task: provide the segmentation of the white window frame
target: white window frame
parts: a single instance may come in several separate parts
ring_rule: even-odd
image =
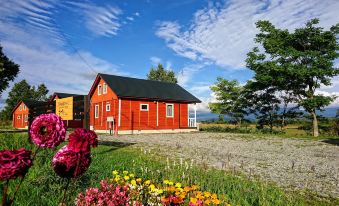
[[[106,112],[109,112],[110,110],[110,103],[106,103]]]
[[[105,82],[103,85],[103,94],[106,94],[107,92],[107,84]]]
[[[21,119],[21,115],[18,115],[17,118],[19,121]]]
[[[166,117],[169,117],[173,118],[174,116],[174,104],[166,104]],[[168,115],[168,106],[171,105],[172,107],[172,115]]]
[[[27,122],[28,120],[28,115],[24,115],[24,121]]]
[[[26,105],[23,105],[23,109],[25,112],[26,109]]]
[[[140,111],[149,111],[149,104],[140,104]],[[146,105],[147,107],[147,109],[142,109],[142,105],[143,106]]]
[[[101,95],[102,93],[102,85],[100,83],[98,86],[98,95]]]
[[[94,113],[95,119],[98,119],[99,117],[99,106],[100,105],[96,104],[94,109]]]
[[[22,105],[20,105],[19,108],[20,111],[22,111]]]

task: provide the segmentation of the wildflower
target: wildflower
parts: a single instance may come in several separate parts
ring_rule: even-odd
[[[198,186],[196,185],[192,185],[191,187],[191,191],[192,190],[194,191],[198,189]]]
[[[130,172],[127,171],[123,171],[123,174],[126,175]]]
[[[90,146],[95,147],[96,147],[98,143],[97,136],[93,131],[88,130],[80,128],[78,128],[74,130],[74,132],[69,135],[69,147],[76,152],[85,152],[90,150]]]
[[[197,204],[197,201],[199,201],[195,198],[191,197],[190,199],[190,203],[195,204],[193,205]]]
[[[116,175],[114,179],[115,182],[117,182],[121,179],[120,175]]]
[[[161,189],[160,189],[156,192],[159,194],[163,194],[164,191]]]
[[[163,183],[167,185],[168,185],[170,181],[168,180],[164,180]]]
[[[204,192],[204,196],[207,198],[211,196],[210,192]]]
[[[215,205],[219,205],[220,204],[220,200],[218,199],[212,199],[212,203]]]
[[[148,180],[144,182],[145,185],[149,185],[151,182],[152,181]]]
[[[176,182],[175,187],[180,188],[181,188],[182,184],[181,186],[181,183],[177,183]]]
[[[66,131],[65,125],[60,117],[53,113],[48,113],[50,114],[44,114],[40,115],[34,119],[31,125],[29,133],[31,138],[32,142],[40,147],[48,148],[52,148],[58,146],[65,139]]]
[[[80,153],[78,153],[71,149],[67,145],[63,147],[55,154],[53,158],[52,163],[54,171],[61,177],[67,177],[65,178],[74,177],[72,178],[77,177],[84,173],[89,167],[91,162],[90,152]]]
[[[155,190],[155,186],[156,185],[152,184],[149,186],[149,190],[152,192],[156,191]]]
[[[0,180],[5,180],[14,179],[18,177],[19,176],[24,176],[27,172],[29,168],[32,164],[31,153],[31,151],[21,148],[22,149],[14,150],[6,150],[0,151]]]
[[[136,182],[141,183],[142,181],[142,179],[141,178],[137,178],[136,181]]]
[[[210,205],[211,201],[208,199],[203,202],[207,205]]]
[[[131,173],[129,176],[132,178],[136,177],[135,176],[135,175]]]
[[[170,186],[174,185],[174,183],[170,181],[169,180],[168,185],[170,185]]]
[[[188,192],[192,189],[189,187],[185,186],[184,189],[185,192]]]
[[[130,178],[129,176],[124,176],[124,178],[127,182]]]
[[[116,171],[115,169],[112,173],[113,175],[117,175],[118,173],[117,169]]]
[[[132,179],[134,180],[131,180],[131,183],[134,187],[136,184],[136,180]]]
[[[217,194],[213,193],[211,196],[212,199],[217,199]]]

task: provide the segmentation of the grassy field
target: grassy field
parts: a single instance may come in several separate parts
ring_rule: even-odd
[[[257,181],[249,180],[241,175],[235,175],[221,171],[198,166],[187,167],[190,162],[180,164],[178,160],[174,166],[173,161],[157,155],[156,153],[140,148],[136,148],[129,144],[122,144],[107,142],[101,142],[100,146],[92,150],[92,163],[90,169],[81,177],[77,180],[71,182],[67,199],[68,205],[73,205],[76,195],[80,192],[91,186],[98,186],[101,179],[109,179],[113,170],[127,170],[144,179],[149,179],[159,181],[166,179],[182,182],[184,185],[193,183],[201,186],[201,189],[224,195],[232,205],[338,205],[338,200],[319,200],[309,193],[287,192],[273,185],[267,184]],[[60,201],[63,187],[65,186],[65,180],[56,176],[51,167],[51,159],[57,150],[42,150],[38,153],[37,158],[18,194],[15,205],[57,205]],[[7,149],[16,149],[22,147],[33,149],[35,148],[28,143],[26,134],[0,134],[0,150]],[[11,188],[13,189],[18,180],[11,182]]]

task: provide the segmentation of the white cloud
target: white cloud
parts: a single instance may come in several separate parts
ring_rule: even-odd
[[[129,16],[131,17],[126,17],[126,19],[130,21],[134,21],[134,17]]]
[[[338,23],[338,19],[339,1],[335,0],[287,0],[283,1],[277,0],[270,1],[234,0],[230,0],[221,6],[218,4],[211,4],[206,8],[197,11],[194,15],[191,25],[184,28],[178,22],[166,21],[160,23],[156,35],[166,41],[167,46],[179,55],[193,60],[210,61],[222,66],[230,66],[234,68],[240,68],[244,67],[244,61],[247,53],[254,45],[253,39],[258,30],[255,27],[255,22],[259,20],[269,20],[275,25],[280,28],[286,28],[291,30],[297,27],[303,26],[307,20],[318,17],[322,26],[327,27]]]
[[[202,64],[190,64],[192,65],[188,65],[182,68],[180,72],[179,71],[177,75],[178,83],[178,84],[184,87],[188,87],[193,85],[188,85],[188,83],[192,81],[193,76],[201,69],[202,69],[204,65]]]
[[[122,13],[121,9],[115,6],[109,5],[102,6],[98,6],[88,2],[68,2],[69,6],[67,6],[68,9],[73,10],[79,11],[79,13],[84,19],[86,28],[93,33],[99,36],[104,36],[108,37],[117,35],[117,32],[121,26],[121,24],[119,21],[119,17]]]
[[[162,59],[158,57],[154,56],[153,55],[150,59],[152,65],[155,66],[161,63],[162,61]]]
[[[140,13],[139,12],[135,12],[134,15],[136,16],[140,16]]]
[[[155,56],[151,56],[153,57],[150,57],[151,65],[153,66],[157,66],[158,64],[162,64],[166,70],[173,70],[172,66],[172,62],[171,61],[167,61],[163,62],[164,61],[160,58]]]

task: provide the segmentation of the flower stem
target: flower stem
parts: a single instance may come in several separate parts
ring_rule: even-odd
[[[60,204],[61,206],[65,206],[66,205],[65,202],[66,195],[68,188],[68,187],[70,183],[70,178],[67,178],[67,182],[65,187],[63,196],[62,200]]]
[[[2,202],[1,206],[6,206],[7,204],[7,192],[8,188],[9,180],[7,180],[5,185],[3,187],[3,191]]]
[[[16,189],[8,205],[10,206],[14,201],[18,191],[19,191],[20,188],[25,178],[27,173],[29,172],[27,170],[26,174],[25,174],[22,176],[20,181],[16,188]],[[40,147],[38,146],[35,150],[33,154],[32,161],[32,162],[34,161],[36,156],[38,152]]]

